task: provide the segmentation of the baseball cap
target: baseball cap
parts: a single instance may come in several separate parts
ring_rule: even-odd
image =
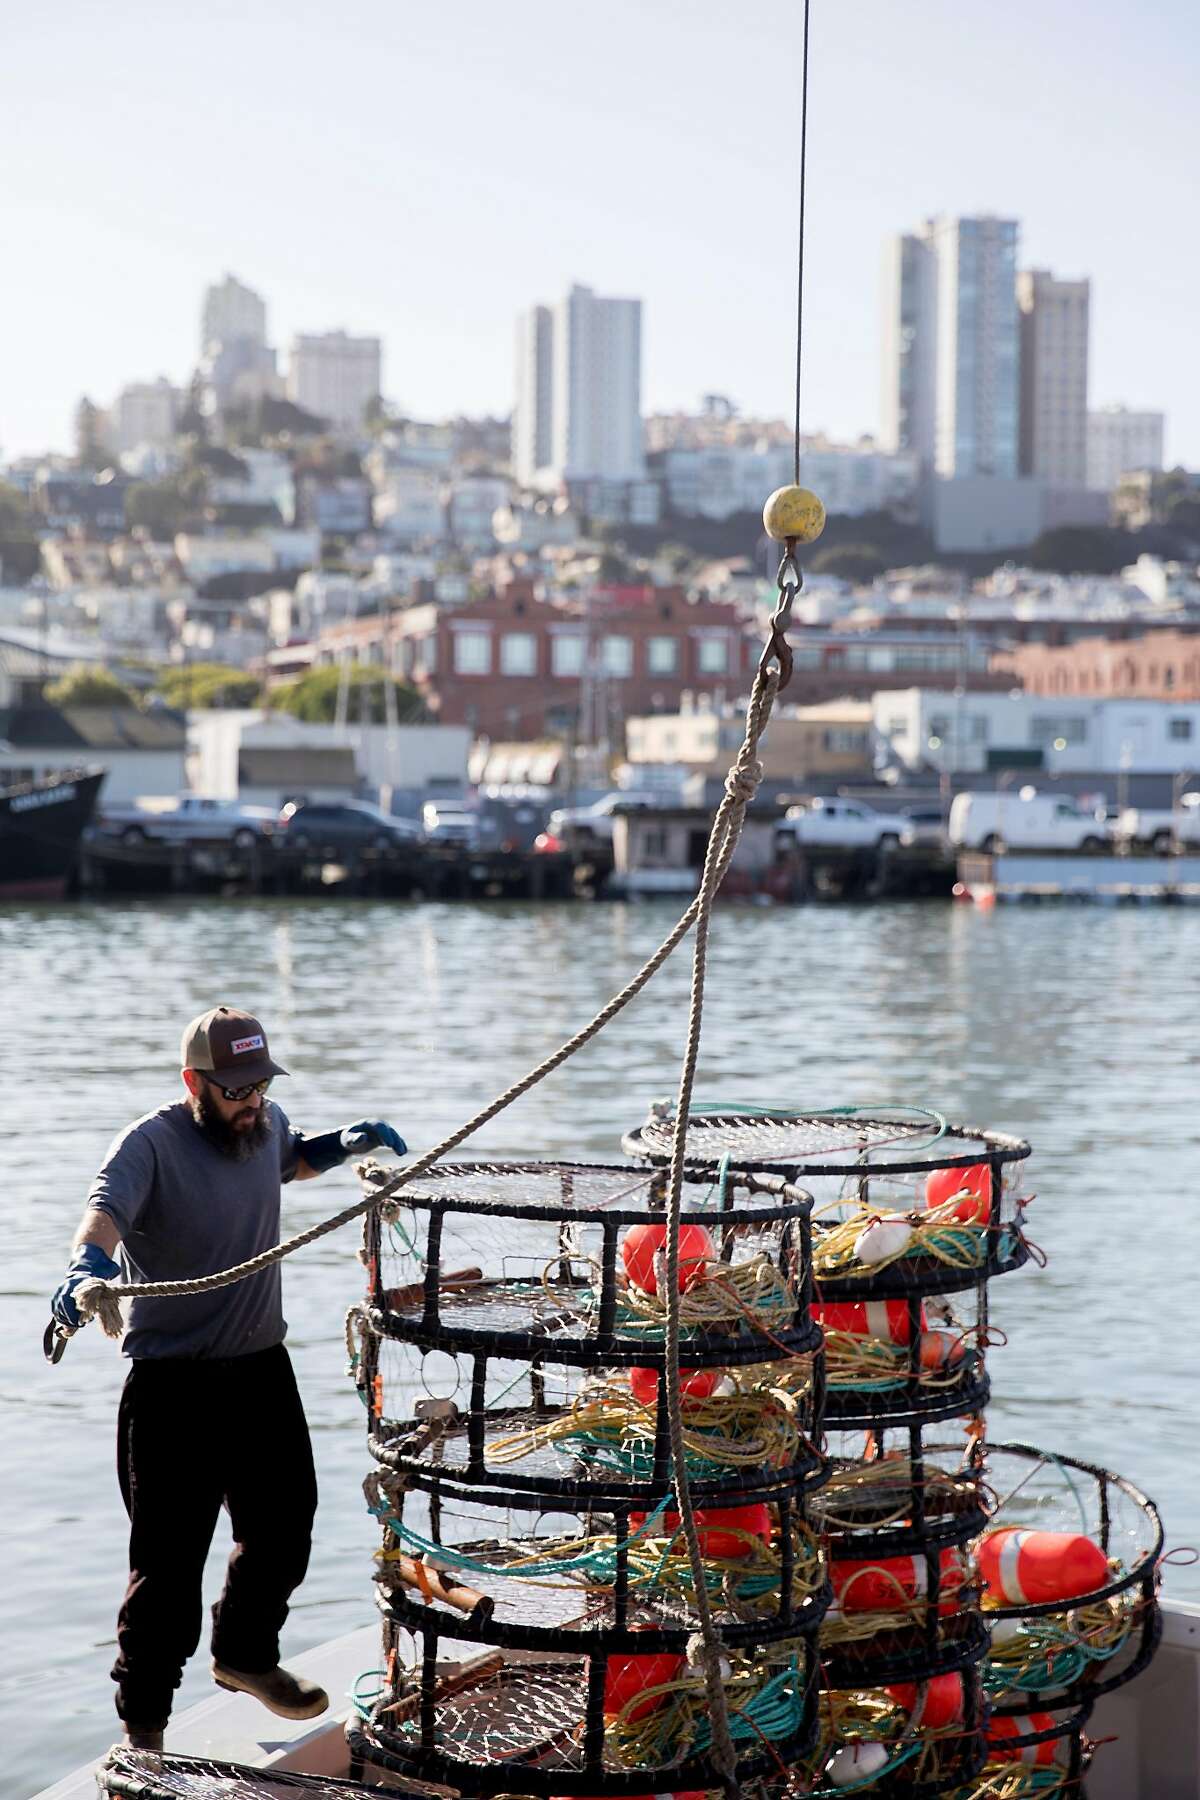
[[[259,1019],[242,1010],[221,1005],[197,1017],[184,1030],[181,1042],[181,1066],[210,1074],[220,1083],[232,1088],[246,1086],[269,1077],[289,1073],[271,1059],[264,1029]]]

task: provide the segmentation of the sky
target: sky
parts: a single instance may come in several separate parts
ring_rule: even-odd
[[[338,326],[384,338],[384,393],[417,417],[507,412],[512,402],[513,318],[528,303],[557,298],[572,281],[644,300],[643,410],[693,409],[704,392],[725,392],[749,415],[790,417],[793,402],[801,0],[506,0],[347,0],[211,0],[201,9],[145,0],[59,0],[55,7],[0,1],[0,457],[70,446],[72,409],[82,392],[106,405],[126,380],[187,377],[196,361],[202,289],[230,270],[266,297],[271,341]],[[812,0],[803,427],[849,439],[879,426],[880,257],[885,238],[933,213],[998,213],[1021,221],[1020,264],[1093,279],[1091,401],[1165,410],[1168,459],[1200,467],[1200,233],[1195,229],[1200,11],[1191,0],[1003,0]]]

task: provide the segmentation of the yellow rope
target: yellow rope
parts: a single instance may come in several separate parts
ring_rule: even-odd
[[[868,1523],[874,1529],[910,1520],[912,1512],[913,1471],[908,1457],[888,1456],[869,1462],[836,1465],[815,1500],[825,1529],[848,1529]],[[931,1466],[924,1469],[922,1485],[927,1509],[953,1511],[957,1503],[971,1502],[979,1491],[972,1479]],[[880,1494],[894,1488],[896,1492],[896,1505],[886,1510],[879,1507]],[[863,1504],[870,1501],[870,1521],[863,1518]]]
[[[909,1346],[889,1344],[883,1340],[838,1329],[825,1329],[826,1379],[830,1388],[853,1387],[877,1383],[898,1384],[907,1380],[911,1373]],[[948,1388],[960,1382],[964,1369],[964,1362],[961,1356],[933,1369],[919,1369],[916,1378],[919,1385],[933,1389]]]

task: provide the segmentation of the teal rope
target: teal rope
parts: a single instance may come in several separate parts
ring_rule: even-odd
[[[1081,1678],[1091,1664],[1107,1662],[1127,1643],[1132,1626],[1111,1646],[1095,1647],[1082,1642],[1065,1629],[1047,1620],[1029,1620],[1022,1627],[1023,1634],[1041,1655],[1041,1661],[1018,1673],[990,1660],[985,1664],[984,1683],[988,1692],[994,1694],[1014,1688],[1022,1692],[1034,1693],[1075,1682]]]
[[[483,1561],[449,1546],[437,1543],[416,1531],[385,1507],[370,1507],[370,1511],[384,1524],[394,1537],[423,1552],[434,1554],[440,1561],[465,1572],[483,1575],[497,1575],[519,1579],[555,1577],[574,1571],[593,1576],[601,1580],[612,1578],[618,1546],[581,1553],[574,1557],[554,1558],[510,1568]],[[624,1540],[623,1549],[654,1533],[654,1529],[669,1504],[669,1496],[662,1500],[642,1525]]]
[[[359,1673],[353,1681],[350,1696],[353,1705],[360,1718],[364,1720],[369,1719],[372,1709],[382,1694],[385,1678],[385,1671],[381,1669],[370,1669]],[[376,1684],[373,1692],[368,1696],[361,1693],[362,1684],[372,1678]]]

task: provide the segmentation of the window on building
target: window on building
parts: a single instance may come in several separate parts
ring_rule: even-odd
[[[633,640],[628,636],[616,634],[608,634],[602,639],[601,650],[604,671],[611,676],[621,678],[631,676],[633,669]]]
[[[728,640],[722,635],[701,637],[698,642],[698,671],[703,674],[723,674],[728,672]]]
[[[950,734],[951,722],[949,714],[931,714],[928,723],[928,731],[930,735],[939,737],[945,740]]]
[[[1178,741],[1193,739],[1193,723],[1191,719],[1184,717],[1175,717],[1170,720],[1168,726],[1168,734],[1170,739]]]
[[[455,631],[453,635],[455,673],[462,675],[486,675],[491,673],[491,638],[489,632],[469,630]]]
[[[434,674],[437,664],[437,641],[434,633],[414,641],[414,670],[427,674]]]
[[[500,641],[500,672],[509,676],[534,676],[537,672],[537,642],[534,634],[526,632],[513,632],[503,634]]]
[[[584,641],[581,634],[565,633],[552,636],[551,655],[552,674],[559,677],[576,677],[581,674],[583,665]]]
[[[1164,666],[1163,677],[1163,685],[1165,690],[1172,690],[1175,686],[1175,671],[1173,665],[1168,664]]]
[[[1047,715],[1032,715],[1030,727],[1031,742],[1043,745],[1052,745],[1056,739],[1062,738],[1067,744],[1084,744],[1088,737],[1088,724],[1085,718]]]
[[[647,643],[647,673],[658,675],[667,675],[676,673],[678,668],[679,654],[678,639],[670,636],[651,636]]]
[[[867,749],[868,734],[860,728],[846,727],[830,727],[823,732],[823,745],[827,752],[862,755]]]
[[[642,835],[642,852],[646,858],[662,858],[666,856],[668,848],[668,833],[664,826],[646,827]]]

